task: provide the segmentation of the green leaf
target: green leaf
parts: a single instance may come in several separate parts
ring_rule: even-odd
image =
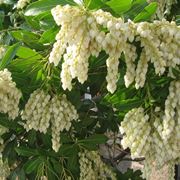
[[[58,179],[56,178],[60,176],[58,174],[60,173],[57,174],[54,169],[50,160],[49,159],[46,163],[47,167],[47,178],[51,180],[53,180]]]
[[[20,30],[16,31],[12,31],[11,34],[13,37],[19,41],[23,42],[29,46],[30,48],[35,49],[42,50],[44,48],[42,44],[38,42],[40,37],[39,35],[26,30]]]
[[[37,139],[36,136],[36,131],[34,130],[30,130],[28,133],[27,137],[28,139],[28,144],[31,146],[33,146],[35,143]]]
[[[25,171],[27,174],[31,174],[33,172],[37,172],[39,165],[41,165],[42,162],[43,164],[42,158],[38,157],[35,157],[31,159],[26,162],[23,167]]]
[[[37,1],[30,4],[27,8],[25,12],[25,15],[28,16],[34,16],[39,14],[43,12],[51,10],[52,8],[58,5],[62,5],[69,4],[73,5],[75,4],[73,0],[39,0],[41,1]]]
[[[35,149],[31,149],[27,147],[19,146],[21,147],[16,147],[15,150],[19,155],[28,157],[38,155],[38,151]]]
[[[61,146],[59,150],[58,154],[64,156],[68,156],[72,154],[73,154],[74,150],[75,152],[78,147],[77,145],[73,144],[64,144],[62,145]]]
[[[49,43],[53,43],[55,41],[55,37],[59,30],[59,28],[58,27],[54,27],[50,29],[49,29],[43,33],[39,41],[39,42],[44,44]]]
[[[3,27],[4,18],[5,16],[4,11],[0,11],[0,29],[4,28]]]
[[[126,111],[139,106],[144,102],[144,100],[138,99],[129,99],[127,100],[123,100],[114,106],[116,106],[116,108],[117,108],[121,111],[127,110]]]
[[[103,7],[104,5],[104,3],[100,0],[84,0],[84,2],[85,6],[89,9],[99,9]]]
[[[18,30],[16,31],[11,31],[11,35],[16,39],[19,41],[24,41],[22,42],[31,41],[38,40],[39,38],[40,37],[36,34],[26,30]]]
[[[40,28],[39,21],[34,18],[34,16],[24,16],[26,22],[28,26],[34,29],[40,30]]]
[[[133,0],[110,0],[112,1],[108,1],[106,4],[110,6],[112,10],[118,14],[121,14],[129,10],[132,6],[132,4]]]
[[[26,47],[20,46],[18,50],[17,51],[16,55],[19,56],[19,57],[24,59],[31,58],[31,60],[34,59],[42,59],[42,56],[34,50],[31,49]]]
[[[8,118],[4,116],[5,117],[0,117],[0,125],[1,125],[9,129],[14,130],[18,132],[19,130],[23,130],[23,127],[18,124],[17,122],[9,120]]]
[[[15,57],[16,53],[20,46],[20,43],[17,43],[13,45],[8,48],[1,62],[0,63],[0,69],[2,69],[6,67],[13,59]]]
[[[101,144],[102,144],[106,142],[108,139],[105,135],[101,134],[96,134],[94,135],[93,135],[85,139],[81,140],[78,141],[79,144],[85,148],[89,150],[97,150],[98,146],[96,145]]]
[[[123,14],[124,18],[127,19],[134,19],[145,7],[149,4],[145,1],[147,0],[134,0],[132,6],[128,11]]]
[[[69,170],[75,174],[78,173],[78,165],[79,167],[78,160],[78,151],[77,150],[75,151],[71,154],[70,155],[68,159],[68,161],[67,166]]]
[[[54,158],[50,158],[50,162],[52,163],[53,168],[55,171],[55,172],[59,174],[60,172],[60,175],[63,170],[63,168],[59,161],[55,160]]]
[[[8,159],[8,163],[11,165],[14,164],[17,160],[17,152],[16,154],[15,147],[17,146],[17,142],[18,141],[15,140],[11,141],[5,145],[5,148],[3,150],[3,157],[4,159]]]
[[[77,141],[81,144],[87,144],[85,143],[90,144],[101,144],[105,143],[108,139],[105,135],[101,134],[95,134],[91,136],[85,139],[84,139]]]
[[[158,3],[156,2],[152,2],[154,3],[151,3],[147,6],[145,7],[143,11],[138,14],[134,19],[134,22],[146,21],[150,19],[152,15],[156,12],[158,5]]]

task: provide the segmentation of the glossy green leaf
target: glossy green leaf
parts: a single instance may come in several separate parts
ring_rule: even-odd
[[[72,154],[73,154],[73,152],[77,150],[78,146],[74,144],[65,144],[61,145],[61,146],[59,150],[58,154],[64,156],[68,156]]]
[[[17,141],[15,140],[8,142],[5,146],[3,150],[3,158],[7,160],[9,161],[7,162],[11,165],[14,164],[17,160],[17,154],[15,150],[15,148],[17,145]]]
[[[58,27],[54,27],[50,29],[49,29],[43,33],[39,41],[39,42],[44,44],[49,43],[53,43],[55,41],[55,37],[59,30],[59,28]]]
[[[17,43],[13,45],[8,48],[3,58],[0,63],[0,69],[2,69],[6,67],[13,59],[15,57],[16,53],[20,46],[20,43]]]
[[[147,6],[145,7],[143,11],[138,14],[134,19],[134,22],[138,22],[142,21],[149,20],[151,17],[156,11],[158,6],[157,2],[152,2],[154,3],[151,3]]]
[[[149,4],[145,1],[147,0],[134,0],[132,4],[132,6],[128,11],[123,14],[123,17],[126,19],[131,19],[133,20],[139,13],[143,11],[143,9]]]
[[[89,9],[99,9],[103,7],[105,5],[102,0],[84,0],[84,2],[85,6]]]
[[[33,49],[42,50],[44,48],[42,44],[39,41],[40,36],[39,35],[26,30],[19,30],[17,31],[12,31],[11,34],[15,39],[26,44],[27,45],[31,48]]]
[[[102,144],[106,142],[108,139],[105,135],[101,134],[95,134],[85,139],[77,141],[80,143],[84,143],[82,144],[87,143],[98,144]]]
[[[30,146],[34,146],[36,141],[37,140],[36,135],[37,134],[35,130],[30,130],[28,133],[27,137],[28,141],[28,143]]]
[[[69,155],[67,166],[69,170],[73,173],[78,173],[78,169],[79,171],[78,167],[79,165],[78,158],[79,160],[78,151],[74,151],[71,155],[70,153],[70,157]]]
[[[96,134],[94,135],[93,135],[85,139],[81,140],[78,141],[80,145],[89,150],[97,150],[98,145],[97,147],[97,145],[105,143],[108,139],[105,135],[101,134]]]
[[[36,1],[30,4],[27,8],[25,12],[25,15],[28,16],[34,16],[46,11],[50,10],[54,7],[58,5],[64,5],[68,3],[69,4],[75,4],[74,1],[70,0],[39,0],[41,1]]]
[[[26,47],[20,46],[18,50],[17,51],[16,55],[20,57],[21,58],[25,59],[29,58],[34,59],[42,59],[42,56],[34,50],[31,49]]]
[[[38,155],[38,151],[35,149],[30,148],[21,146],[20,147],[16,147],[15,149],[18,154],[18,155],[25,156],[29,157],[32,156]]]
[[[31,159],[26,162],[23,167],[25,171],[27,174],[31,174],[33,172],[37,172],[37,170],[40,164],[43,163],[42,159],[39,157],[35,157]]]
[[[133,0],[110,0],[112,1],[108,1],[106,4],[109,6],[110,6],[111,9],[118,14],[121,14],[129,10],[132,6],[132,4]]]
[[[53,167],[53,168],[57,174],[61,174],[61,173],[63,170],[62,164],[60,162],[53,158],[50,158],[50,161]]]

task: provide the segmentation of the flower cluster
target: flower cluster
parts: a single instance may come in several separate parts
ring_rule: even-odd
[[[180,81],[172,81],[169,88],[169,94],[165,103],[165,108],[164,113],[160,108],[155,108],[152,116],[152,111],[150,117],[144,113],[144,109],[140,107],[141,108],[135,108],[130,111],[126,114],[124,119],[121,123],[120,130],[121,134],[124,134],[123,138],[121,142],[123,148],[130,148],[131,152],[132,158],[135,158],[144,156],[145,158],[144,166],[143,175],[146,179],[149,179],[152,170],[154,166],[160,169],[165,165],[168,165],[169,174],[173,177],[174,172],[172,167],[177,163],[179,163],[180,153],[180,97],[178,91],[180,88]]]
[[[11,73],[6,69],[0,71],[0,112],[3,113],[7,113],[10,119],[14,119],[18,116],[19,110],[19,106],[18,108],[20,97],[21,99],[22,93],[17,89],[16,84],[16,83],[12,81]]]
[[[60,136],[59,138],[60,132],[61,132],[64,130],[69,131],[69,128],[70,130],[72,120],[76,120],[78,119],[78,115],[76,110],[74,106],[68,101],[65,95],[61,96],[62,97],[57,96],[53,97],[51,101],[52,116],[51,120],[52,138],[52,146],[55,151],[59,151],[58,150],[60,146]]]
[[[46,133],[48,128],[50,124],[51,112],[50,103],[49,103],[51,96],[47,94],[43,91],[39,89],[37,89],[31,94],[29,99],[26,105],[25,104],[25,108],[22,112],[22,116],[21,114],[22,120],[26,120],[26,122],[24,126],[27,131],[34,129],[41,132]]]
[[[18,0],[18,1],[16,5],[17,10],[18,9],[23,9],[29,2],[30,4],[30,0]]]
[[[80,180],[93,180],[100,179],[105,180],[109,178],[112,178],[110,179],[115,180],[116,178],[115,174],[112,171],[101,159],[101,158],[98,153],[99,152],[93,151],[84,151],[79,153],[80,160],[79,158],[80,168]]]
[[[88,60],[91,54],[95,55],[97,56],[100,50],[101,50],[98,45],[96,38],[98,34],[98,28],[93,17],[88,17],[88,14],[84,10],[77,7],[72,7],[68,5],[61,7],[63,6],[58,6],[52,9],[52,14],[57,24],[57,25],[61,25],[61,29],[56,37],[56,42],[53,47],[53,49],[50,55],[49,61],[55,65],[59,65],[58,64],[63,54],[64,61],[62,65],[61,80],[63,89],[67,89],[71,90],[72,88],[71,82],[73,78],[77,78],[80,83],[84,83],[87,79],[88,69]]]
[[[107,89],[112,93],[117,89],[116,85],[119,75],[118,71],[119,59],[122,53],[124,54],[126,66],[126,73],[124,77],[126,88],[132,83],[135,82],[135,86],[137,89],[143,87],[146,79],[146,75],[148,68],[148,62],[154,63],[155,72],[160,75],[164,73],[166,68],[171,68],[180,64],[180,55],[178,50],[180,38],[180,28],[173,22],[169,22],[165,20],[159,21],[155,21],[152,23],[143,22],[139,23],[134,23],[131,21],[125,22],[120,18],[113,17],[109,12],[104,12],[103,10],[99,10],[91,12],[86,11],[82,8],[76,7],[72,7],[68,5],[64,6],[59,5],[52,10],[52,14],[56,22],[61,28],[59,32],[56,36],[56,41],[50,54],[49,61],[57,66],[62,58],[62,56],[64,60],[62,64],[61,79],[63,89],[72,90],[72,79],[77,78],[80,83],[84,83],[87,79],[88,75],[88,58],[92,55],[97,57],[100,51],[104,50],[109,56],[106,62],[107,66]],[[142,51],[138,62],[136,66],[137,55],[136,48],[133,44],[133,40],[141,42]],[[103,29],[107,29],[106,33]]]
[[[165,102],[165,114],[163,120],[163,131],[162,133],[163,139],[168,140],[175,128],[180,128],[180,96],[179,92],[180,88],[180,81],[172,81],[169,87],[169,94]],[[179,135],[180,137],[180,132],[177,131]]]
[[[122,134],[125,132],[125,136],[124,136],[122,141],[121,142],[124,149],[128,148],[128,146],[131,150],[131,154],[132,158],[136,158],[141,156],[145,156],[150,147],[150,138],[149,138],[151,130],[151,127],[148,122],[149,116],[144,114],[144,109],[142,108],[136,108],[134,109],[133,109],[126,114],[124,119],[121,124],[120,130]]]
[[[5,179],[9,176],[10,172],[10,167],[9,169],[8,162],[7,161],[3,162],[1,155],[2,156],[0,153],[0,171],[1,169],[0,174],[0,179]]]
[[[158,8],[156,14],[156,16],[160,19],[164,18],[166,15],[170,14],[171,9],[172,5],[177,3],[177,0],[148,0],[149,4],[151,2],[157,2],[158,4]]]
[[[44,90],[36,89],[31,95],[23,111],[21,116],[23,120],[27,120],[24,124],[25,129],[28,131],[31,129],[34,129],[43,133],[46,133],[49,127],[51,126],[52,136],[52,147],[56,152],[59,150],[60,144],[60,134],[63,130],[67,130],[68,131],[70,129],[72,120],[76,120],[78,119],[78,115],[76,110],[74,106],[68,101],[65,95],[60,96],[56,96],[58,95],[52,97],[48,94],[43,91]]]

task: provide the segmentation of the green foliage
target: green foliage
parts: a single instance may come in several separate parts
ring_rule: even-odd
[[[38,15],[46,11],[49,11],[50,10],[57,5],[61,5],[70,4],[74,5],[75,4],[74,1],[70,0],[52,0],[54,1],[48,0],[41,0],[30,4],[27,8],[25,12],[25,15],[28,16],[33,16]]]
[[[134,19],[134,22],[145,21],[145,20],[149,20],[152,15],[156,12],[158,5],[156,2],[154,2],[145,7],[143,11],[138,14]]]
[[[61,146],[57,154],[52,150],[51,135],[50,130],[45,134],[40,133],[33,130],[26,132],[22,125],[22,120],[18,117],[15,121],[11,121],[5,116],[0,113],[0,125],[6,127],[10,130],[2,136],[5,142],[3,154],[3,159],[7,159],[10,166],[17,165],[11,172],[9,179],[12,180],[18,179],[20,180],[41,178],[39,177],[47,174],[48,180],[64,179],[68,175],[78,179],[79,175],[79,158],[78,153],[85,149],[90,151],[98,149],[100,144],[105,144],[108,139],[103,133],[110,131],[117,132],[119,123],[123,120],[125,114],[130,110],[141,105],[146,107],[147,111],[152,107],[159,106],[163,108],[164,101],[168,93],[168,85],[172,79],[165,76],[160,77],[154,74],[154,68],[148,72],[148,78],[144,88],[137,90],[132,86],[126,88],[124,84],[123,76],[120,76],[117,91],[113,94],[108,93],[106,89],[105,76],[107,72],[105,65],[108,56],[102,51],[98,57],[91,57],[89,61],[89,77],[86,83],[80,84],[74,81],[74,86],[72,92],[63,91],[60,84],[59,75],[60,66],[55,67],[48,63],[49,54],[55,41],[55,37],[59,29],[56,25],[50,12],[51,9],[57,5],[63,5],[67,4],[74,5],[78,5],[72,0],[35,0],[25,8],[27,9],[19,10],[13,8],[14,2],[6,4],[0,5],[0,44],[4,44],[7,49],[3,58],[0,62],[0,69],[8,68],[12,73],[13,79],[23,94],[20,104],[20,108],[23,109],[31,93],[36,89],[43,88],[48,92],[61,94],[65,93],[67,97],[76,108],[78,110],[80,121],[73,122],[73,128],[68,132],[64,131],[61,135]],[[84,0],[83,3],[88,10],[103,9],[110,12],[117,17],[122,17],[126,20],[130,18],[136,22],[145,21],[149,21],[154,14],[157,8],[157,3],[148,3],[144,0]],[[139,171],[134,172],[129,169],[126,174],[119,173],[118,178],[126,180],[130,178],[134,180],[141,180]],[[123,74],[126,68],[123,56],[118,70]],[[180,69],[172,69],[173,73],[180,80]],[[84,99],[84,93],[89,93],[94,97],[90,100]],[[176,18],[177,25],[180,21],[179,14]],[[137,51],[142,51],[139,45]],[[89,87],[90,92],[86,92]],[[99,109],[97,111],[92,109]]]
[[[110,6],[113,10],[114,11],[118,14],[121,14],[127,11],[132,7],[132,2],[134,1],[130,0],[125,1],[123,0],[110,0],[112,1],[108,1],[106,4]]]

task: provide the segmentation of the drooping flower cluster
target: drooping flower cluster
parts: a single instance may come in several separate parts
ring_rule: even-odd
[[[54,150],[57,152],[60,146],[60,141],[59,134],[64,130],[69,131],[69,128],[70,130],[72,120],[76,120],[78,119],[78,115],[76,110],[74,106],[68,101],[65,95],[61,96],[62,97],[57,96],[53,97],[51,101],[52,115],[51,123],[52,123],[51,127],[52,131],[52,141],[53,145],[52,145]]]
[[[79,82],[83,83],[87,80],[88,66],[88,60],[91,54],[98,55],[99,51],[98,44],[95,37],[99,34],[97,26],[93,17],[88,18],[88,14],[84,10],[77,7],[72,7],[67,5],[63,7],[62,6],[58,6],[52,9],[52,14],[57,24],[57,25],[61,25],[61,29],[56,37],[57,42],[54,44],[53,49],[50,55],[49,61],[55,63],[53,64],[58,65],[59,61],[60,61],[63,54],[64,62],[62,66],[61,78],[62,84],[63,89],[67,89],[72,90],[71,80],[77,77]]]
[[[148,0],[149,4],[151,2],[157,2],[158,4],[158,8],[156,14],[156,16],[160,19],[164,18],[166,15],[169,15],[172,7],[172,5],[177,3],[177,0]]]
[[[79,158],[80,168],[80,180],[93,180],[100,179],[105,180],[109,178],[112,178],[110,179],[115,180],[116,178],[115,174],[112,171],[101,159],[100,155],[95,151],[87,151],[85,150],[84,152],[80,152],[79,154],[80,160]]]
[[[2,156],[0,153],[0,171],[1,169],[0,174],[0,179],[4,180],[8,177],[10,173],[10,169],[8,165],[8,162],[7,161],[3,162],[1,155]]]
[[[70,129],[72,120],[76,120],[78,119],[78,115],[76,110],[74,106],[68,101],[65,95],[59,96],[51,96],[43,91],[44,90],[36,89],[31,95],[25,107],[24,111],[22,111],[22,119],[27,121],[24,124],[25,129],[28,131],[32,129],[34,129],[43,133],[46,133],[49,127],[51,127],[52,135],[52,147],[56,152],[59,150],[60,144],[60,134],[63,130],[67,130],[68,131]]]
[[[14,119],[18,116],[19,110],[19,106],[18,108],[20,97],[21,99],[22,93],[17,89],[16,84],[16,83],[12,81],[11,72],[10,73],[7,69],[3,69],[5,70],[0,71],[0,112],[3,113],[7,113],[10,119]]]
[[[16,8],[19,9],[23,9],[26,5],[30,3],[30,0],[18,0],[17,5],[16,3]]]
[[[131,150],[131,154],[132,158],[137,158],[141,156],[145,156],[150,147],[150,140],[149,135],[150,137],[151,127],[149,123],[148,124],[149,116],[144,114],[144,109],[142,108],[136,108],[134,109],[133,109],[126,114],[124,119],[121,124],[120,130],[122,134],[125,132],[125,136],[124,136],[122,141],[121,142],[124,149],[128,148],[128,146]]]
[[[132,158],[135,158],[145,156],[145,164],[144,162],[145,167],[143,171],[143,177],[149,180],[153,166],[158,167],[156,168],[161,169],[164,165],[168,165],[169,172],[171,173],[169,177],[173,176],[174,172],[172,168],[175,164],[179,162],[180,156],[180,105],[179,107],[180,97],[178,91],[180,88],[180,81],[172,81],[169,88],[169,94],[165,103],[165,108],[164,112],[157,108],[155,110],[152,116],[152,111],[150,117],[144,113],[144,109],[142,107],[133,109],[126,114],[124,119],[121,124],[120,129],[120,133],[124,134],[123,139],[121,142],[123,148],[130,148],[131,152]]]
[[[56,37],[56,41],[50,54],[49,61],[57,66],[62,58],[64,59],[62,64],[61,79],[63,89],[72,89],[72,79],[77,78],[80,83],[84,83],[87,79],[88,75],[88,60],[91,55],[97,56],[101,50],[104,50],[109,56],[106,62],[107,66],[107,88],[112,94],[116,89],[116,85],[119,75],[118,71],[119,59],[122,53],[124,53],[127,70],[124,77],[126,88],[135,81],[135,86],[137,89],[143,87],[146,79],[146,75],[148,68],[148,62],[154,63],[155,72],[160,75],[164,73],[167,67],[174,67],[180,64],[180,55],[178,50],[180,38],[180,27],[173,22],[164,21],[155,21],[152,23],[143,22],[139,23],[134,23],[131,21],[125,22],[120,18],[113,17],[109,12],[105,12],[101,10],[90,12],[78,7],[72,7],[67,5],[65,6],[58,6],[52,9],[52,14],[56,22],[61,28]],[[142,51],[137,66],[135,61],[137,57],[136,47],[132,44],[134,40],[139,41],[141,45]],[[102,30],[106,28],[106,32]]]
[[[50,124],[51,112],[50,104],[50,100],[51,96],[43,91],[39,89],[37,89],[31,94],[29,99],[21,116],[23,120],[26,120],[26,122],[24,126],[27,131],[34,129],[41,132],[46,133],[48,128]]]
[[[180,81],[172,81],[169,87],[169,94],[165,102],[165,114],[163,120],[163,129],[162,136],[165,140],[169,139],[171,135],[175,129],[176,129],[180,139],[180,129],[177,129],[178,128],[180,128],[180,92]]]

